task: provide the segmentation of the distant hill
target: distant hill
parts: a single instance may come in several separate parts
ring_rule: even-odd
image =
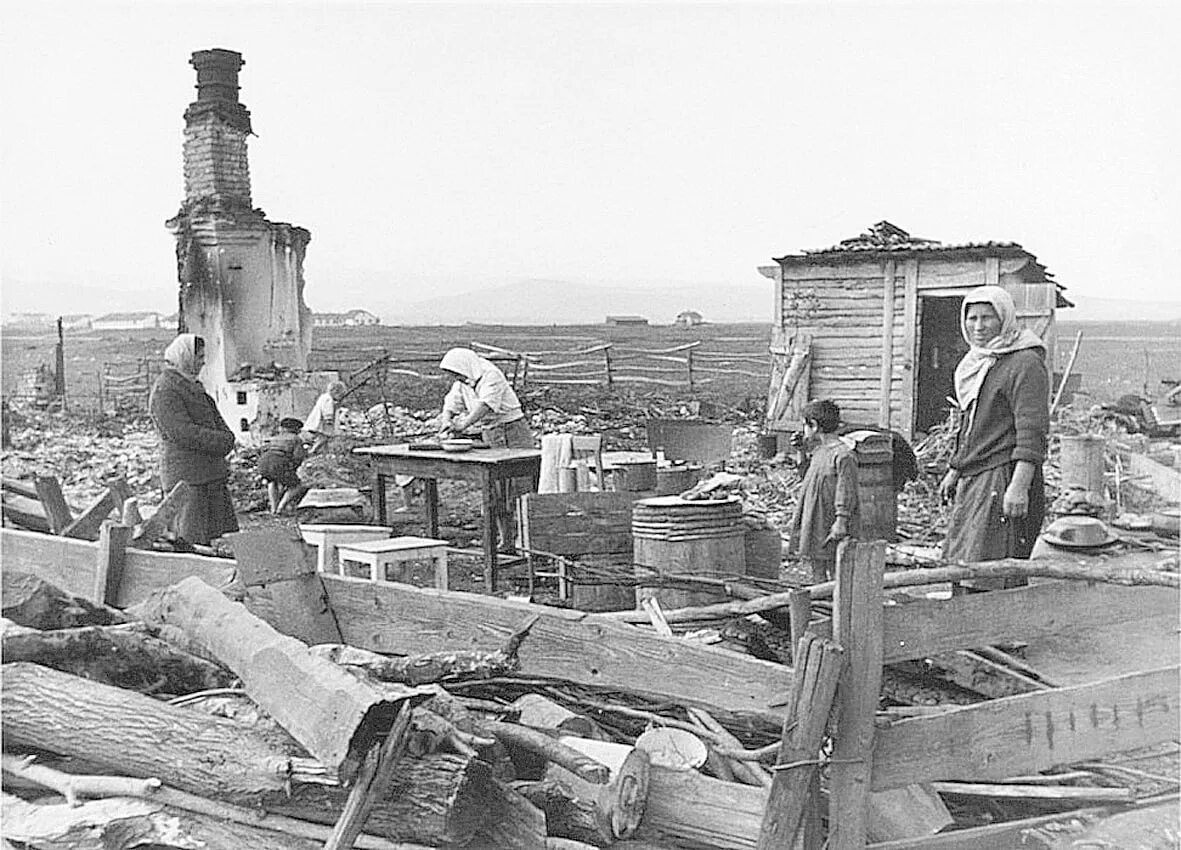
[[[770,322],[772,316],[773,286],[768,280],[764,286],[757,282],[732,284],[644,287],[597,286],[557,280],[524,280],[482,290],[386,305],[376,303],[372,306],[388,324],[461,324],[465,322],[536,325],[599,324],[610,314],[632,314],[647,317],[652,324],[671,324],[679,312],[695,309],[708,322]]]

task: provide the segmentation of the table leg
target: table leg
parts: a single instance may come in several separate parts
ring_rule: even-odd
[[[485,473],[482,490],[483,500],[483,543],[485,558],[485,576],[486,592],[495,593],[497,574],[497,549],[498,531],[497,494],[496,489],[499,479],[489,471]]]
[[[382,473],[378,471],[374,471],[372,477],[372,506],[378,525],[387,525],[387,519],[386,476]]]
[[[424,514],[427,536],[431,538],[438,538],[438,486],[437,479],[429,478],[423,480],[424,486],[423,490],[424,498]]]

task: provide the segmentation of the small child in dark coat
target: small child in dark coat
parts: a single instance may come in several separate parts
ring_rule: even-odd
[[[837,435],[840,418],[839,406],[828,400],[808,402],[803,411],[805,441],[813,447],[793,519],[790,543],[790,552],[799,556],[811,573],[813,582],[821,582],[833,578],[837,544],[846,537],[857,537],[860,530],[857,459],[854,450]]]
[[[267,485],[269,506],[272,514],[282,514],[302,491],[302,483],[297,472],[300,465],[309,455],[300,434],[303,424],[298,418],[288,417],[280,420],[280,432],[266,441],[258,463],[258,471]]]

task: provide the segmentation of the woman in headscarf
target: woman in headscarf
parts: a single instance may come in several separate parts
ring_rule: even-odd
[[[149,398],[149,411],[162,446],[161,481],[166,494],[179,482],[184,481],[190,486],[190,495],[181,508],[175,523],[176,534],[190,543],[208,545],[214,538],[239,529],[227,485],[228,473],[227,455],[234,447],[235,437],[222,418],[213,399],[206,392],[197,378],[205,362],[204,339],[192,334],[180,334],[166,348],[164,354],[165,367],[155,382]]]
[[[445,420],[442,436],[461,434],[474,427],[480,427],[485,442],[492,448],[534,448],[534,442],[517,395],[501,370],[492,362],[465,348],[453,348],[446,352],[439,365],[441,370],[451,375],[459,385],[466,412],[455,415],[455,406]],[[498,520],[502,550],[511,548],[515,533],[513,517],[516,497],[532,490],[532,480],[528,478],[511,479],[503,492],[498,494],[497,500],[503,508]]]
[[[1035,333],[1018,326],[1012,297],[999,286],[981,286],[968,293],[961,308],[961,331],[970,348],[955,369],[955,388],[960,417],[956,446],[940,488],[944,500],[953,504],[944,551],[947,560],[973,562],[1011,557],[1029,558],[1046,512],[1042,465],[1046,454],[1049,426],[1049,381],[1045,360],[1045,345]]]

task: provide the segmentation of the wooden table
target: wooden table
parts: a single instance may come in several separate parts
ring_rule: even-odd
[[[410,450],[408,444],[356,447],[354,453],[368,456],[373,477],[373,508],[378,524],[387,524],[386,484],[388,479],[398,474],[409,475],[424,480],[424,517],[427,537],[438,537],[438,479],[459,479],[479,484],[482,491],[484,574],[488,592],[495,591],[497,564],[497,519],[505,509],[500,493],[502,484],[514,478],[530,477],[535,492],[539,481],[541,452],[533,449],[478,449],[456,453],[439,450]]]

